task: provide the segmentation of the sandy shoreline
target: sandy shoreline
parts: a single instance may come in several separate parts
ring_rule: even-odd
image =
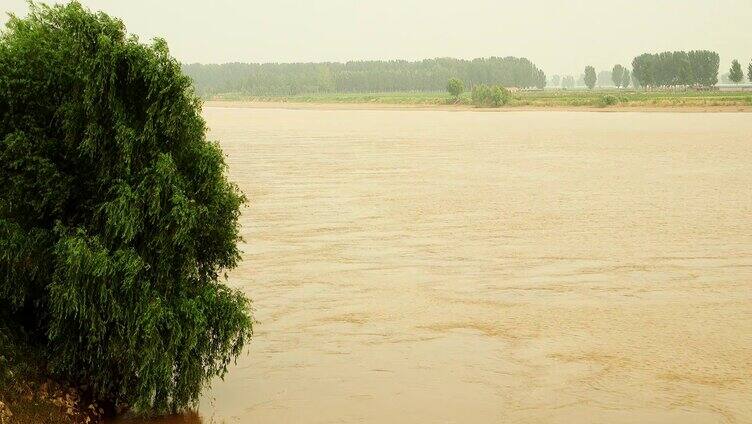
[[[251,101],[222,101],[212,100],[204,102],[204,107],[211,108],[247,108],[270,109],[309,110],[405,110],[428,111],[468,111],[489,113],[504,112],[539,111],[574,112],[600,112],[604,113],[623,112],[704,113],[747,113],[752,112],[752,106],[611,106],[603,108],[587,106],[578,107],[570,106],[516,106],[500,108],[477,108],[467,105],[429,105],[407,104],[343,103],[281,102]]]

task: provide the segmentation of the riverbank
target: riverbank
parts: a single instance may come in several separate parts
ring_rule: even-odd
[[[0,324],[0,424],[90,424],[101,422],[103,411],[94,403],[88,402],[79,388],[54,379],[48,373],[42,355],[26,343],[23,336]]]
[[[545,111],[574,112],[600,112],[604,113],[617,112],[640,112],[723,113],[752,112],[752,106],[614,106],[604,107],[582,106],[509,106],[498,108],[479,108],[468,105],[391,104],[377,103],[324,103],[248,100],[242,101],[224,101],[210,100],[204,102],[204,107],[225,108],[248,108],[271,109],[306,110],[404,110],[427,111],[462,111],[485,112],[491,113],[498,112]]]
[[[207,100],[206,105],[212,107],[244,107],[302,109],[354,109],[358,110],[371,109],[445,110],[452,111],[514,111],[537,110],[619,112],[752,112],[752,91],[660,91],[598,90],[589,91],[583,90],[550,90],[546,91],[528,91],[514,92],[510,103],[500,108],[478,108],[472,105],[469,93],[465,93],[457,100],[444,93],[418,92],[322,94],[256,97],[233,94],[216,95]]]

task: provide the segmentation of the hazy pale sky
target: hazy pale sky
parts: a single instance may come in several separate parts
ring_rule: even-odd
[[[272,0],[82,0],[87,6],[122,18],[130,32],[137,34],[145,41],[157,35],[166,39],[173,55],[183,62],[284,62],[343,61],[359,59],[420,59],[446,56],[464,58],[513,55],[527,57],[549,74],[580,74],[585,65],[592,64],[599,70],[611,68],[615,63],[630,64],[633,57],[640,53],[670,50],[711,49],[721,54],[721,73],[726,72],[733,57],[745,64],[752,58],[752,0],[579,0],[557,1],[528,0],[512,2],[493,0],[444,1],[440,0],[312,0],[306,1]],[[25,0],[0,0],[0,10],[23,15],[27,9]],[[7,20],[4,12],[0,24]]]

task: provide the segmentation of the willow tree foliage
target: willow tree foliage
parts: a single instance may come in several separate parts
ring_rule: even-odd
[[[75,2],[62,6],[33,5],[27,18],[11,17],[0,38],[0,298],[2,319],[9,319],[40,336],[53,373],[90,385],[95,397],[144,411],[164,411],[192,404],[210,378],[222,374],[252,335],[252,322],[247,299],[222,283],[224,271],[234,267],[239,259],[239,211],[244,199],[238,188],[225,178],[226,165],[219,145],[205,138],[206,127],[190,82],[161,39],[147,46],[126,33],[123,23],[104,14],[92,13]]]

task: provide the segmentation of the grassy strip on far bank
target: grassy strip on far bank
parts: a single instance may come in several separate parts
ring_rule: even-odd
[[[505,107],[538,107],[542,108],[585,107],[608,107],[613,106],[632,107],[715,107],[752,106],[752,91],[699,91],[695,90],[679,91],[651,91],[604,89],[600,90],[560,90],[522,91],[514,92],[510,101]],[[213,96],[207,100],[263,102],[278,102],[324,104],[366,104],[432,106],[447,105],[460,105],[473,106],[469,91],[455,99],[446,92],[387,92],[385,93],[324,93],[283,96],[250,96],[239,93],[229,93]]]

